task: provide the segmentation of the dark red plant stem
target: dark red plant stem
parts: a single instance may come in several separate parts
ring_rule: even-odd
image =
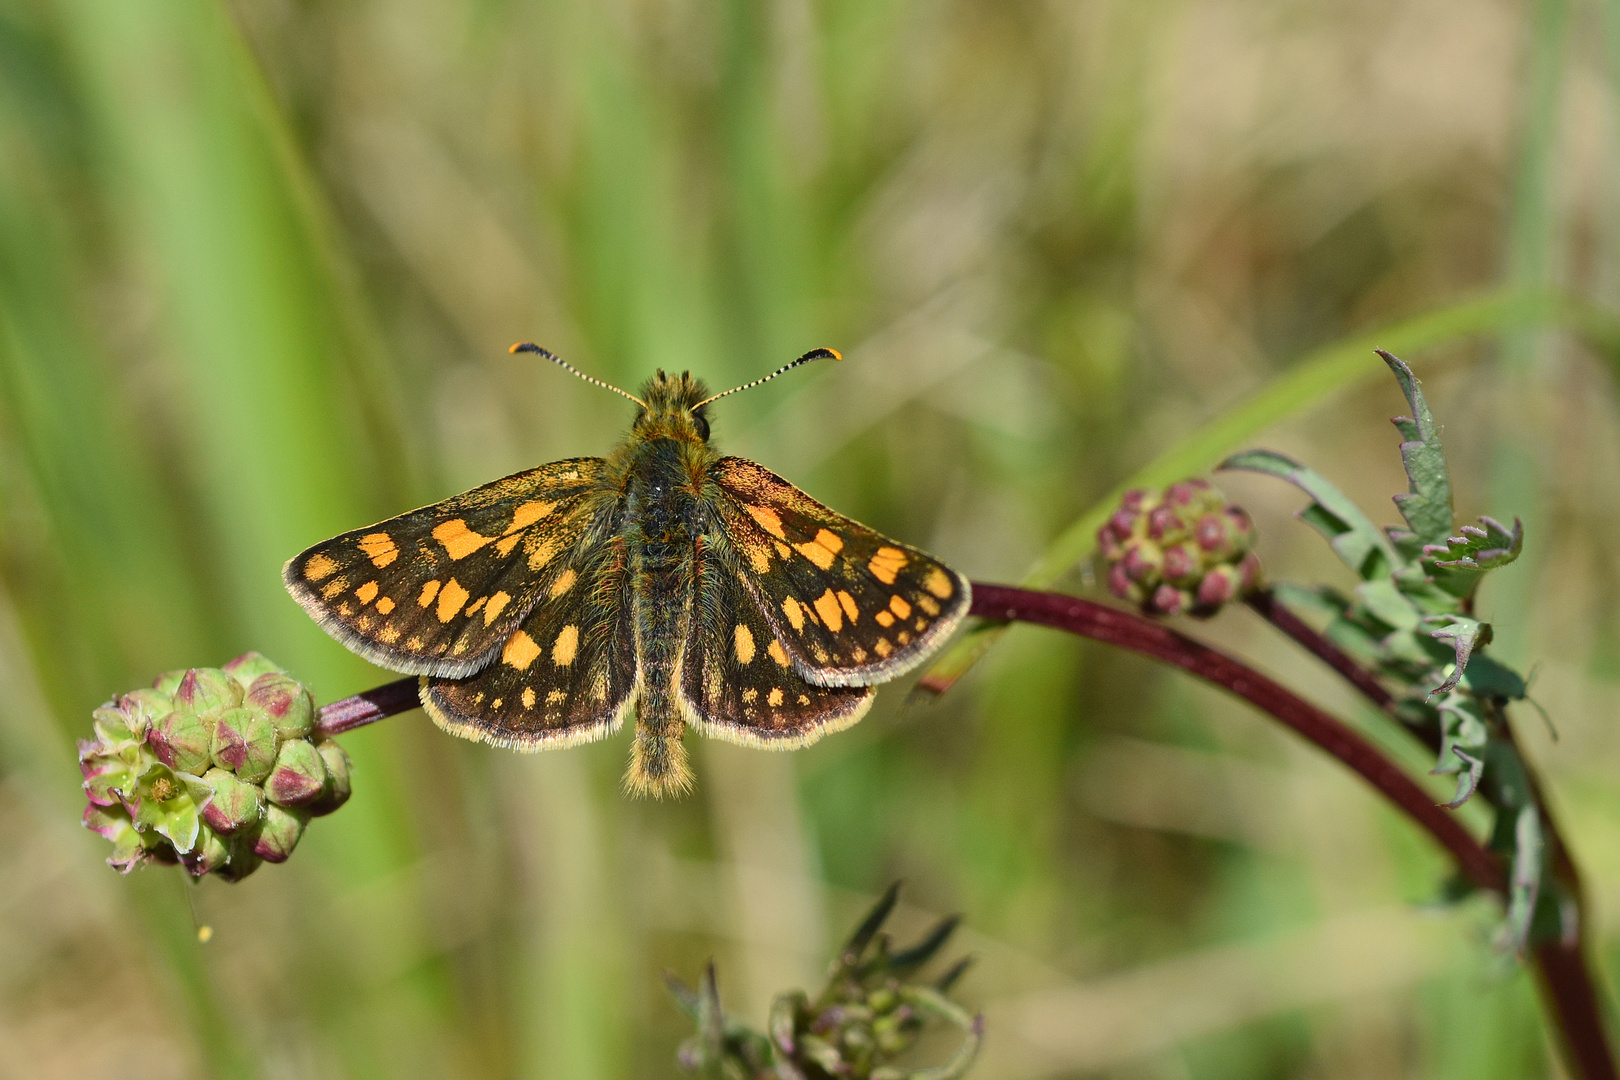
[[[333,702],[321,708],[316,730],[317,735],[328,737],[347,732],[385,718],[420,707],[418,692],[418,678],[413,676],[382,685],[352,697]]]
[[[1501,892],[1506,885],[1500,861],[1434,800],[1432,796],[1347,725],[1231,657],[1147,618],[1077,597],[974,582],[971,615],[1001,621],[1024,621],[1050,626],[1147,655],[1185,669],[1251,702],[1333,755],[1377,788],[1448,850],[1467,877],[1481,887]]]
[[[1258,614],[1334,669],[1381,710],[1389,710],[1393,704],[1393,698],[1372,673],[1363,668],[1329,640],[1300,619],[1291,609],[1279,602],[1270,590],[1261,590],[1246,597],[1246,603]]]
[[[1615,1080],[1617,1071],[1605,1023],[1604,1009],[1588,964],[1584,940],[1571,942],[1553,941],[1538,945],[1534,958],[1542,995],[1575,1074],[1583,1080]]]

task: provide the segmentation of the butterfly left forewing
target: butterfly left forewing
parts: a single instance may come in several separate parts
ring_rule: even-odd
[[[350,648],[378,665],[407,673],[462,677],[485,666],[540,596],[561,574],[569,553],[585,542],[601,507],[599,481],[605,462],[589,458],[556,462],[498,480],[452,498],[324,541],[288,561],[282,575],[290,593],[326,631]]]
[[[823,687],[868,686],[892,679],[920,663],[965,618],[971,598],[968,580],[924,552],[888,538],[833,511],[758,464],[740,457],[721,458],[710,474],[718,491],[714,503],[724,541],[735,551],[739,579],[797,671],[809,682]]]

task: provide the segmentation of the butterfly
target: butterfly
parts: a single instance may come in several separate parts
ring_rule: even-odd
[[[537,345],[521,342],[510,351],[537,353],[587,381],[623,395],[639,407],[629,434],[609,457],[561,460],[494,481],[449,499],[316,544],[287,562],[282,577],[293,597],[332,637],[379,666],[420,676],[420,700],[432,720],[452,734],[524,751],[571,745],[611,736],[634,708],[636,721],[625,788],[636,795],[683,794],[693,784],[682,741],[684,730],[758,747],[795,748],[855,724],[871,706],[876,686],[915,667],[952,632],[969,610],[969,581],[934,558],[838,514],[752,460],[719,454],[710,444],[709,405],[813,360],[842,357],[832,349],[816,349],[761,379],[713,396],[692,375],[656,373],[637,396],[592,378]]]

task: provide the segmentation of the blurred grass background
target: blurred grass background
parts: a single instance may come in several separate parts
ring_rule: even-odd
[[[718,957],[727,1004],[759,1021],[773,991],[816,983],[831,944],[892,877],[908,880],[900,931],[960,909],[978,965],[963,990],[991,1023],[980,1078],[1526,1077],[1556,1074],[1529,979],[1489,949],[1490,909],[1433,907],[1446,866],[1429,844],[1335,765],[1222,696],[1121,654],[1018,628],[941,704],[905,709],[902,684],[858,728],[791,756],[703,744],[697,796],[675,805],[628,802],[616,791],[626,740],[527,758],[456,741],[415,713],[345,737],[358,769],[351,806],[311,828],[297,858],[234,887],[107,870],[105,841],[81,829],[73,748],[95,704],[162,671],[261,649],[332,700],[388,679],[329,641],[280,590],[281,561],[316,540],[551,458],[607,452],[628,420],[622,401],[504,350],[531,337],[599,376],[631,387],[660,365],[731,386],[824,343],[849,356],[726,401],[715,436],[840,508],[985,580],[1015,580],[1093,502],[1160,452],[1286,378],[1312,352],[1496,288],[1564,288],[1604,307],[1620,305],[1620,4],[1564,0],[921,2],[898,0],[411,0],[0,0],[0,1077],[667,1077],[684,1027],[656,975]],[[1528,558],[1490,584],[1499,648],[1528,667],[1560,737],[1519,718],[1590,878],[1604,959],[1620,960],[1620,562],[1620,427],[1609,357],[1557,329],[1486,312],[1410,354],[1444,425],[1462,515],[1525,516]],[[1365,378],[1298,384],[1256,440],[1310,460],[1385,521],[1404,482],[1387,418],[1403,404],[1369,351]],[[1198,628],[1422,761],[1307,660],[1239,610]],[[1289,519],[1295,496],[1247,476],[1226,483],[1256,515],[1272,576],[1343,581],[1327,549]]]

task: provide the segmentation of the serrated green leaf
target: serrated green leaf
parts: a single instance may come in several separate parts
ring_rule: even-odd
[[[1447,537],[1443,542],[1427,545],[1423,550],[1424,555],[1433,558],[1434,566],[1454,569],[1489,570],[1506,565],[1516,560],[1522,552],[1523,540],[1522,522],[1516,516],[1511,529],[1491,517],[1480,517],[1480,526],[1464,526],[1459,530],[1460,535]]]
[[[1457,784],[1454,797],[1443,805],[1448,809],[1458,809],[1470,799],[1477,789],[1484,770],[1484,759],[1453,746],[1451,750],[1452,756],[1464,766],[1457,771]]]
[[[1395,496],[1394,501],[1416,537],[1426,543],[1443,543],[1453,526],[1452,498],[1448,472],[1438,429],[1418,381],[1406,364],[1389,352],[1377,350],[1394,373],[1411,408],[1412,416],[1394,418],[1403,438],[1400,451],[1410,484],[1410,493]]]
[[[1457,775],[1457,784],[1453,799],[1444,805],[1450,809],[1458,809],[1474,795],[1484,775],[1490,740],[1489,729],[1484,721],[1479,703],[1463,693],[1455,691],[1447,694],[1438,707],[1441,724],[1441,747],[1431,775]]]
[[[1366,516],[1356,504],[1313,469],[1274,451],[1250,450],[1230,456],[1217,467],[1220,471],[1238,470],[1257,472],[1284,480],[1310,495],[1315,502],[1299,514],[1300,518],[1323,534],[1340,558],[1364,579],[1380,578],[1405,564],[1387,537]]]
[[[1430,631],[1430,636],[1439,641],[1449,643],[1455,651],[1455,665],[1444,681],[1428,693],[1430,699],[1440,694],[1449,692],[1458,684],[1469,664],[1470,657],[1475,649],[1488,644],[1492,637],[1491,625],[1469,617],[1457,615],[1440,615],[1428,617],[1425,622],[1431,625],[1439,624],[1439,628]]]

